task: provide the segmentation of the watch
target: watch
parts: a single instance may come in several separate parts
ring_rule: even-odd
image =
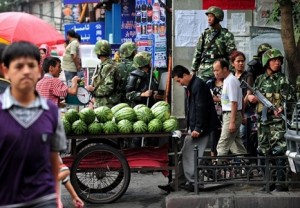
[[[80,103],[84,105],[88,104],[90,100],[91,96],[91,94],[88,90],[83,87],[79,86],[81,87],[78,87],[77,93],[76,96]]]

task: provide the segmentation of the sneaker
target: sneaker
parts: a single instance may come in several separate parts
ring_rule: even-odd
[[[194,185],[191,183],[187,183],[183,185],[179,185],[179,188],[185,190],[189,192],[194,192]]]

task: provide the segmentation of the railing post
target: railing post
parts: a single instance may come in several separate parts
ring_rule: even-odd
[[[199,184],[198,186],[199,181],[198,183],[199,177],[198,162],[198,147],[196,144],[194,147],[194,178],[195,176],[194,181],[194,190],[197,195],[199,192]]]
[[[269,193],[270,193],[270,168],[269,155],[267,152],[265,159],[265,171],[266,187],[266,192]]]

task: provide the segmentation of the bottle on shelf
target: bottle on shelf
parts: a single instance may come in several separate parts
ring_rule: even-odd
[[[136,23],[140,23],[141,21],[141,9],[140,0],[138,0],[136,1],[135,14],[135,19]]]
[[[153,9],[152,6],[152,0],[148,0],[147,9],[147,20],[148,24],[150,22],[152,22]]]
[[[160,5],[158,1],[159,0],[154,0],[153,7],[153,13],[152,18],[154,22],[158,22],[160,19]]]
[[[141,10],[141,18],[143,23],[147,22],[147,9],[146,0],[144,0],[142,1]]]

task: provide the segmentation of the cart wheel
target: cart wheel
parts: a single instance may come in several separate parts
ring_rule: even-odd
[[[105,144],[113,147],[117,149],[121,148],[114,142],[108,139],[85,139],[76,146],[76,153],[77,153],[88,147],[92,146],[96,144]]]
[[[99,204],[110,203],[115,201],[121,197],[126,191],[129,185],[130,179],[130,169],[126,159],[118,150],[114,148],[104,144],[96,144],[98,145],[91,146],[83,150],[77,154],[71,169],[71,181],[74,188],[79,197],[84,200],[90,203],[95,203]]]

